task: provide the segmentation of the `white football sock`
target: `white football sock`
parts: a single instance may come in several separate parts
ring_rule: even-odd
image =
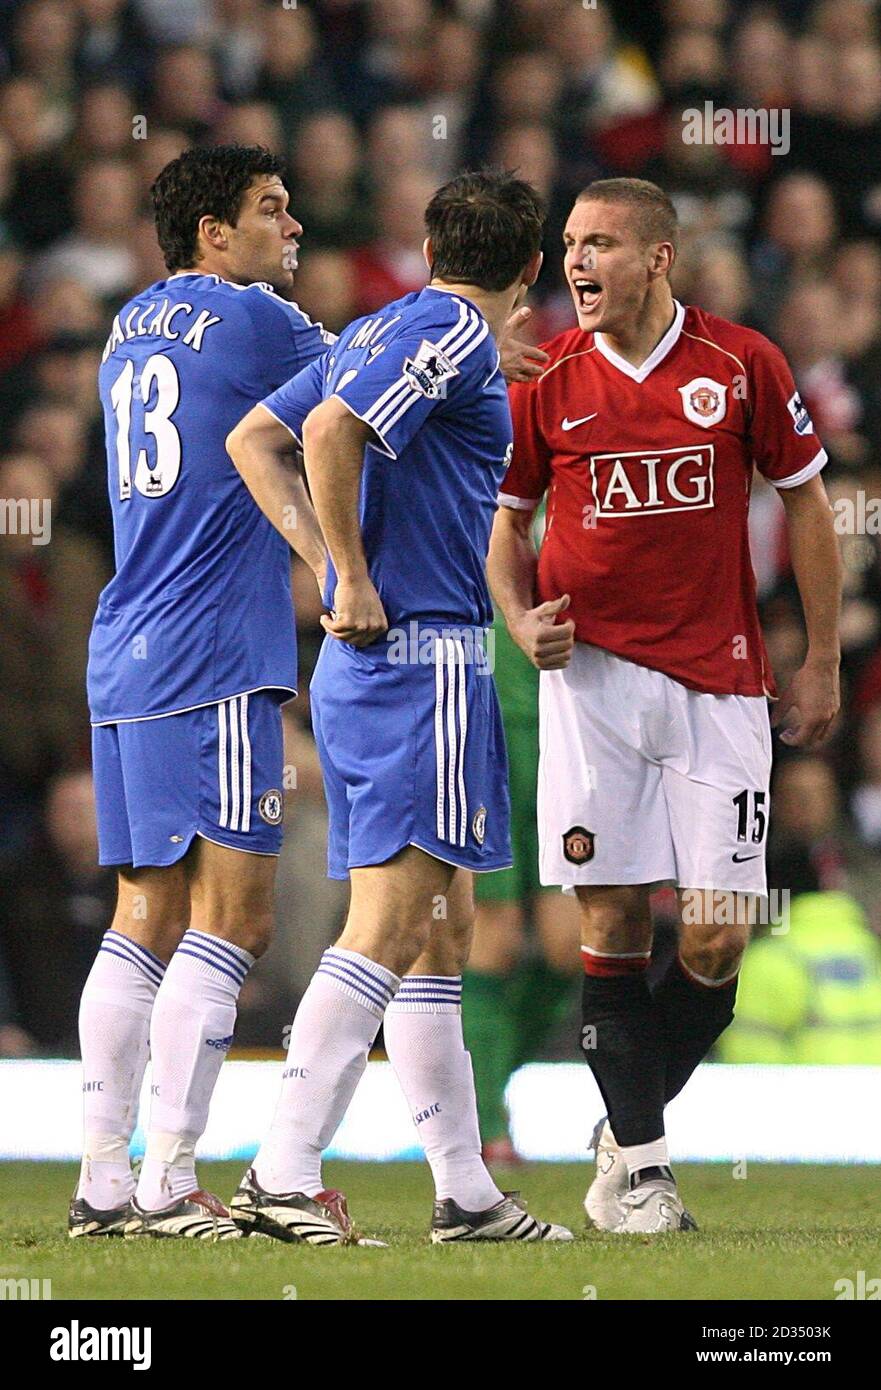
[[[137,1187],[137,1203],[145,1210],[155,1210],[169,1205],[197,1189],[193,1151],[207,1124],[210,1103],[222,1062],[232,1042],[240,987],[255,959],[248,952],[216,936],[190,929],[186,932],[167,969],[154,1006],[150,1030],[152,1062],[152,1096],[146,1151]]]
[[[635,1145],[621,1148],[621,1154],[627,1166],[628,1174],[631,1178],[642,1169],[653,1167],[669,1167],[669,1156],[666,1138],[662,1136],[658,1139],[642,1145]]]
[[[366,1066],[369,1052],[385,1011],[399,984],[398,976],[362,954],[338,948],[327,949],[299,1005],[292,1028],[281,1093],[273,1121],[252,1165],[260,1186],[274,1194],[301,1192],[313,1197],[323,1190],[321,1158],[340,1124]]]
[[[129,1143],[136,1124],[140,1091],[149,1053],[149,1024],[155,998],[166,968],[157,955],[113,929],[106,932],[82,992],[79,1013],[79,1031],[83,1071],[84,1144],[80,1179],[76,1194],[98,1210],[112,1210],[127,1203],[135,1187],[129,1156]]]
[[[503,1196],[483,1163],[471,1057],[464,1047],[461,1017],[461,977],[410,976],[403,979],[400,990],[384,1016],[384,1037],[387,1054],[405,1094],[434,1178],[437,1199],[453,1198],[465,1211],[483,1211],[501,1201]]]

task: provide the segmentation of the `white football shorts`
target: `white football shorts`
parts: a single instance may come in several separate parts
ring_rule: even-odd
[[[553,886],[650,884],[668,880],[684,888],[766,894],[765,853],[768,823],[771,738],[766,698],[708,694],[690,690],[672,678],[583,643],[576,643],[569,667],[540,674],[540,754],[537,804],[541,884]]]

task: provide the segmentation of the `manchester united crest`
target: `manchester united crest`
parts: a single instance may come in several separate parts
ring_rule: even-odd
[[[700,377],[679,388],[684,413],[687,419],[704,428],[708,428],[720,422],[725,416],[727,408],[727,387],[709,378]]]
[[[574,865],[583,865],[593,860],[595,849],[595,834],[582,826],[575,825],[563,834],[563,853],[566,860]]]

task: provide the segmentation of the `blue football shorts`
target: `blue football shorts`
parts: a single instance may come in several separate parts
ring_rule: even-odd
[[[327,635],[322,646],[310,689],[313,724],[323,773],[329,816],[328,875],[343,880],[351,868],[383,864],[410,844],[443,861],[475,871],[497,870],[511,865],[507,762],[501,713],[482,641],[483,629],[423,627],[419,642],[406,644],[404,658],[387,638],[361,650]]]
[[[93,770],[98,820],[99,862],[103,865],[168,866],[182,858],[196,835],[234,849],[265,855],[278,855],[283,837],[283,728],[277,691],[256,691],[175,715],[92,727]]]

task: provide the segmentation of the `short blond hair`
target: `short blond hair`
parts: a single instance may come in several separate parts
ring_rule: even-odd
[[[646,245],[661,242],[670,242],[678,250],[679,238],[679,225],[677,213],[669,195],[655,183],[642,179],[621,177],[596,180],[579,193],[576,202],[594,201],[623,204],[636,210],[641,238]]]

